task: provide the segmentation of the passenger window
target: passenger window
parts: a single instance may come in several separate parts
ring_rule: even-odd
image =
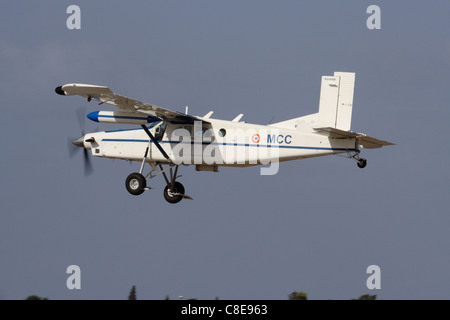
[[[202,127],[201,131],[196,131],[194,134],[194,139],[201,139],[205,142],[212,142],[214,139],[213,130],[207,127]]]
[[[222,129],[219,130],[218,135],[221,137],[225,137],[226,133],[226,130],[222,128]]]
[[[214,134],[212,128],[208,128],[204,127],[202,128],[203,136],[203,140],[206,142],[213,142],[214,140]]]
[[[202,139],[203,135],[203,130],[199,131],[195,131],[194,135],[194,139]]]

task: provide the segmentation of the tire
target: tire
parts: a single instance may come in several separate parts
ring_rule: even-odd
[[[145,178],[142,174],[138,173],[132,173],[127,177],[126,182],[126,187],[129,193],[136,196],[142,194],[145,190],[146,184],[146,180]]]
[[[177,203],[181,201],[185,192],[184,186],[180,183],[179,182],[175,182],[174,187],[174,192],[179,194],[177,195],[173,195],[168,185],[164,189],[164,199],[170,203]]]
[[[362,158],[358,160],[357,164],[359,168],[365,168],[367,164],[367,160]]]

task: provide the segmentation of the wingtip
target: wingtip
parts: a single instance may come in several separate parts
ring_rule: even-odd
[[[65,92],[62,88],[62,86],[59,86],[55,88],[55,92],[60,95],[66,95]]]

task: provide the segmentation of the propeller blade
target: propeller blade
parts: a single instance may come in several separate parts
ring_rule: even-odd
[[[84,148],[85,128],[86,108],[82,107],[76,108],[76,114],[79,126],[82,136],[76,139],[71,139],[73,138],[68,137],[68,147],[69,157],[73,157],[74,155],[80,147],[83,148],[83,163],[85,176],[89,175],[93,172],[93,168],[91,162],[88,152],[88,150]]]
[[[91,174],[93,171],[93,170],[89,155],[88,154],[88,150],[86,149],[84,149],[84,168],[85,174],[86,176]]]
[[[76,109],[77,118],[79,125],[82,136],[83,135],[85,134],[85,124],[86,112],[86,108],[82,107],[80,107]]]

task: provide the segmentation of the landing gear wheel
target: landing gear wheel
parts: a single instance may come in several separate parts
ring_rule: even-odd
[[[127,177],[126,182],[126,187],[129,193],[136,196],[142,194],[145,190],[146,184],[146,180],[145,178],[142,174],[138,173],[132,173]]]
[[[367,164],[367,160],[363,158],[361,158],[357,160],[357,164],[359,168],[365,168]]]
[[[169,185],[164,188],[164,199],[170,203],[177,203],[183,199],[183,196],[185,192],[184,186],[180,183],[175,181],[174,186],[174,190],[171,190]]]

